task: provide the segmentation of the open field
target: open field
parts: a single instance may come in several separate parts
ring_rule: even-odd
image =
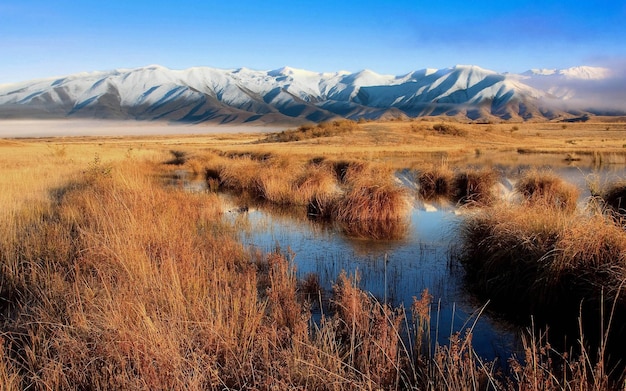
[[[401,209],[395,201],[384,211],[371,210],[380,198],[395,200],[403,195],[389,184],[376,187],[374,183],[399,168],[414,168],[445,162],[450,165],[541,164],[546,161],[566,165],[585,161],[591,164],[626,164],[626,123],[607,118],[578,123],[462,124],[433,119],[350,124],[349,129],[308,134],[293,142],[267,141],[267,133],[180,134],[0,139],[0,351],[0,384],[7,390],[32,389],[414,389],[449,390],[488,389],[562,389],[603,390],[611,384],[602,355],[586,353],[571,358],[554,351],[541,336],[529,339],[524,360],[511,359],[509,376],[496,373],[496,368],[473,354],[470,333],[452,336],[450,344],[430,350],[431,299],[427,292],[410,309],[388,308],[355,286],[356,276],[339,276],[332,295],[333,308],[318,325],[310,321],[311,298],[317,297],[314,279],[299,282],[283,254],[260,254],[247,250],[235,240],[234,227],[221,220],[222,208],[214,193],[188,193],[166,184],[176,170],[185,169],[221,186],[239,187],[276,203],[305,203],[316,197],[323,203],[339,187],[346,196],[339,199],[338,220],[396,219]],[[557,234],[563,242],[560,257],[570,251],[580,257],[571,238],[586,237],[585,227],[571,226],[580,236]],[[623,231],[611,229],[606,236],[622,243]],[[472,233],[492,226],[480,219]],[[606,226],[606,220],[592,220],[599,226]],[[621,289],[616,279],[610,288]],[[533,195],[537,186],[526,186]]]
[[[214,148],[226,152],[283,153],[294,157],[311,158],[322,154],[327,157],[342,156],[359,157],[370,160],[386,160],[397,161],[401,164],[415,158],[422,160],[426,158],[445,158],[452,161],[479,157],[486,160],[490,158],[507,158],[511,160],[519,160],[516,155],[550,153],[566,158],[568,154],[584,158],[599,152],[607,156],[626,154],[626,118],[598,117],[587,122],[569,123],[554,122],[546,123],[517,123],[471,124],[446,121],[438,118],[429,118],[380,122],[359,122],[351,131],[289,142],[261,142],[269,131],[282,131],[282,127],[240,127],[166,126],[142,121],[138,125],[119,123],[112,125],[97,125],[96,129],[101,128],[109,131],[112,136],[99,136],[64,137],[74,135],[74,124],[65,133],[61,125],[55,125],[55,137],[47,139],[40,136],[35,139],[21,139],[25,142],[46,142],[53,145],[88,144],[101,144],[109,147],[124,145],[128,147],[165,148],[181,148],[189,152]],[[3,137],[19,137],[21,133],[26,137],[31,133],[46,134],[37,127],[48,126],[50,121],[43,121],[40,126],[34,122],[27,125],[28,132],[20,132],[18,126],[2,133]],[[462,135],[446,134],[434,129],[442,123],[462,131]],[[168,129],[175,129],[167,134]]]

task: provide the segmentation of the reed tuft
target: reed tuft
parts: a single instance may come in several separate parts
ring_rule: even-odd
[[[523,200],[530,205],[537,204],[541,204],[547,207],[557,208],[565,211],[572,212],[576,209],[579,192],[576,187],[563,181],[560,177],[553,173],[545,171],[530,170],[526,172],[516,185],[516,189],[521,195]]]

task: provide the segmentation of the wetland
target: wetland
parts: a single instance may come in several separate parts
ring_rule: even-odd
[[[426,120],[322,124],[274,133],[0,139],[2,176],[1,273],[3,360],[0,364],[0,379],[9,389],[81,387],[85,388],[286,389],[523,389],[540,381],[546,389],[618,389],[623,377],[622,321],[625,308],[621,293],[626,259],[622,203],[626,161],[626,124],[618,118],[597,118],[585,123],[466,124],[435,117]]]

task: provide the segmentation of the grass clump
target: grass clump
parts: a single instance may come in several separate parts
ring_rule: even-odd
[[[221,183],[224,188],[238,192],[250,191],[253,187],[255,173],[258,168],[258,163],[248,158],[242,158],[240,159],[231,159],[226,163],[221,165],[215,171],[219,172],[218,178],[220,178]]]
[[[495,199],[493,189],[497,182],[499,175],[494,169],[471,169],[465,171],[459,172],[455,175],[454,182],[455,191],[454,196],[457,201],[463,204],[484,205],[490,205]]]
[[[369,221],[386,221],[401,220],[405,215],[407,208],[406,191],[398,186],[391,184],[368,183],[352,187],[338,200],[335,214],[338,221],[350,223]]]
[[[429,200],[442,197],[443,198],[448,198],[453,194],[454,172],[446,165],[438,165],[430,168],[418,171],[416,179],[418,186],[418,192],[423,199]]]
[[[337,181],[332,171],[323,166],[311,165],[299,175],[296,177],[292,185],[296,203],[300,205],[321,205],[330,203],[338,194],[339,190]]]
[[[463,243],[461,261],[465,265],[470,283],[474,289],[506,312],[513,311],[522,318],[531,314],[541,317],[555,319],[555,316],[569,316],[570,324],[575,324],[582,304],[592,319],[598,319],[601,306],[600,298],[608,302],[618,299],[618,307],[622,315],[626,315],[626,301],[618,294],[621,284],[626,278],[626,232],[611,220],[600,214],[587,215],[567,211],[544,205],[524,206],[499,205],[479,211],[466,219],[462,227]]]
[[[395,239],[403,237],[406,232],[407,225],[405,221],[409,204],[408,203],[408,191],[395,182],[391,168],[385,165],[376,165],[359,162],[340,162],[335,164],[335,172],[339,173],[343,186],[343,193],[332,201],[330,211],[331,219],[339,223],[342,228],[348,235],[353,236],[381,239]]]
[[[349,120],[334,120],[336,121],[323,122],[316,125],[302,125],[298,128],[294,130],[287,130],[280,132],[271,134],[261,141],[263,142],[292,142],[324,137],[331,137],[352,132],[358,128],[358,126],[356,122]]]
[[[332,162],[331,164],[334,171],[339,182],[343,184],[348,184],[357,180],[365,175],[372,168],[371,164],[365,162],[359,161],[355,161],[339,160],[341,161]]]
[[[576,208],[579,192],[576,187],[565,182],[555,174],[545,171],[530,170],[525,173],[516,185],[516,189],[520,194],[524,202],[529,205],[537,204],[541,204],[547,207],[555,208],[570,212],[574,211]]]
[[[626,215],[626,181],[622,181],[609,185],[604,189],[599,194],[605,205],[609,207],[616,213],[623,216]]]
[[[433,125],[433,130],[438,133],[444,135],[461,136],[465,136],[467,135],[467,131],[460,128],[454,125],[445,123],[441,123]]]

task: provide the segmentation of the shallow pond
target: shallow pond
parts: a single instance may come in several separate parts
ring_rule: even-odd
[[[425,288],[433,295],[432,333],[440,344],[446,344],[451,333],[473,327],[473,345],[479,356],[488,359],[499,357],[506,359],[520,347],[520,332],[525,326],[510,324],[488,309],[477,316],[486,303],[478,301],[464,286],[464,270],[453,257],[458,240],[458,225],[464,217],[455,206],[429,205],[416,199],[410,211],[406,234],[402,240],[371,240],[350,238],[335,226],[307,220],[304,213],[295,214],[275,208],[251,207],[247,204],[244,212],[233,197],[222,195],[227,218],[239,229],[241,243],[268,253],[278,248],[290,257],[297,270],[297,276],[301,278],[311,273],[317,274],[324,290],[329,293],[339,274],[345,270],[349,276],[359,275],[359,287],[369,292],[379,300],[397,306],[410,307],[414,297],[419,297]],[[587,186],[588,181],[593,180],[603,184],[626,178],[626,170],[623,165],[597,169],[586,167],[559,167],[552,170],[567,181],[578,186],[581,190],[580,203],[584,202],[590,196]],[[528,166],[499,169],[504,174],[498,188],[502,196],[508,196],[517,178]],[[190,190],[199,190],[203,186],[190,183]]]
[[[451,252],[456,242],[455,229],[461,219],[452,208],[428,211],[416,204],[411,213],[406,239],[387,241],[349,238],[333,227],[291,216],[273,214],[260,208],[250,208],[246,213],[240,213],[233,208],[228,214],[239,227],[245,227],[239,236],[244,245],[258,248],[265,252],[273,251],[278,247],[284,252],[290,254],[297,269],[297,276],[301,278],[310,273],[318,274],[323,289],[330,291],[338,275],[345,270],[349,276],[359,275],[358,286],[369,292],[380,301],[409,308],[415,296],[419,298],[423,289],[428,289],[434,300],[432,320],[433,336],[437,334],[440,343],[447,343],[447,338],[451,333],[471,327],[482,304],[477,302],[464,290],[462,269],[451,261]],[[516,339],[515,328],[490,316],[480,315],[475,326],[473,342],[479,355],[490,358],[511,352]]]

